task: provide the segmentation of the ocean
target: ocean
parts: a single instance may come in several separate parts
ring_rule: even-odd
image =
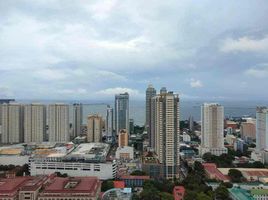
[[[256,101],[216,101],[224,106],[225,117],[256,117],[256,106],[267,106],[268,102]],[[114,106],[114,102],[105,102],[83,101],[61,101],[55,100],[51,101],[44,100],[40,101],[32,100],[20,100],[16,102],[27,103],[38,102],[46,104],[59,102],[72,104],[81,102],[83,105],[83,123],[86,124],[87,116],[91,114],[98,114],[105,118],[106,115],[106,109],[107,105]],[[205,102],[197,101],[180,101],[180,120],[185,120],[189,118],[189,116],[193,116],[195,121],[200,121],[201,117],[201,105]],[[135,125],[144,125],[145,121],[145,101],[130,101],[130,118],[134,120]],[[70,105],[70,121],[72,121],[72,108]]]

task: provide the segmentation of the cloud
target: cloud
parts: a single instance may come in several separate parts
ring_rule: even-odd
[[[67,78],[68,77],[66,73],[63,73],[65,72],[60,70],[54,69],[43,69],[39,70],[35,72],[34,71],[34,76],[36,76],[36,77],[41,79],[50,81],[57,80],[63,80]]]
[[[265,64],[259,64],[258,66],[247,69],[245,72],[246,75],[257,78],[267,78],[268,76],[268,63],[263,63]]]
[[[238,38],[239,39],[228,38],[224,40],[222,46],[220,47],[220,51],[227,53],[230,52],[267,52],[268,48],[268,35],[266,35],[266,36],[260,39],[253,39],[246,36]]]
[[[113,72],[107,71],[100,70],[102,71],[98,71],[97,70],[96,75],[98,78],[107,79],[121,81],[126,81],[127,79],[126,77]]]
[[[125,93],[125,92],[129,93],[130,96],[134,96],[136,97],[141,95],[138,90],[129,88],[116,87],[114,88],[109,88],[98,91],[97,94],[105,96],[114,96],[116,94]]]
[[[12,90],[8,87],[4,86],[0,86],[0,98],[7,98],[14,97],[14,94]]]
[[[66,89],[58,90],[58,93],[63,94],[75,96],[78,95],[84,95],[88,94],[88,91],[86,89],[82,88],[78,88],[74,89]]]
[[[190,86],[193,88],[199,88],[203,87],[203,83],[199,80],[197,80],[193,78],[191,78],[190,81]]]

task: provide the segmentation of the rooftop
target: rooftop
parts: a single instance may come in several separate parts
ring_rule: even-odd
[[[230,191],[231,195],[235,197],[235,199],[240,200],[254,200],[254,198],[249,194],[247,190],[236,188],[231,188],[230,190],[229,188],[229,193]]]
[[[268,195],[268,189],[251,189],[250,191],[251,195]]]
[[[97,191],[98,187],[100,187],[100,182],[97,177],[74,177],[76,178],[70,177],[63,178],[61,177],[55,177],[52,183],[50,184],[46,187],[45,188],[41,194],[41,195],[45,195],[51,193],[73,193],[71,194],[78,193],[90,193],[94,195]]]
[[[17,177],[13,178],[10,178],[0,179],[0,195],[6,193],[11,193],[17,190],[18,190],[19,187],[27,181],[30,180],[30,177]]]
[[[224,181],[229,181],[229,177],[225,176],[222,172],[218,170],[216,164],[212,163],[203,163],[202,166],[203,164],[204,168],[207,172],[208,173],[214,175],[216,179],[218,179]]]

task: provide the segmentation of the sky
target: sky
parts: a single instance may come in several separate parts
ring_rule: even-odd
[[[164,86],[180,95],[181,99],[190,100],[200,100],[204,99],[219,100],[268,100],[268,0],[262,0],[166,0],[102,0],[98,1],[42,0],[12,1],[0,0],[0,98],[10,97],[20,99],[79,99],[83,100],[106,99],[112,100],[115,94],[129,91],[131,99],[144,100],[147,85],[152,83],[157,90]]]

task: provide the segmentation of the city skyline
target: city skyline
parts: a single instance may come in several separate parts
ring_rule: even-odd
[[[267,99],[268,94],[262,92],[259,81],[264,85],[268,84],[268,76],[267,53],[268,46],[267,15],[267,1],[217,1],[207,0],[202,2],[184,1],[177,2],[172,0],[165,2],[157,1],[153,4],[142,1],[128,1],[107,0],[95,2],[67,2],[63,5],[59,0],[49,4],[44,1],[14,1],[10,2],[0,1],[1,18],[0,23],[0,46],[3,51],[0,56],[0,98],[9,97],[19,99],[72,99],[75,93],[77,99],[112,99],[114,94],[128,92],[133,99],[144,99],[144,90],[150,82],[157,88],[164,86],[179,94],[182,99],[196,100],[206,98],[216,100],[260,100]]]

